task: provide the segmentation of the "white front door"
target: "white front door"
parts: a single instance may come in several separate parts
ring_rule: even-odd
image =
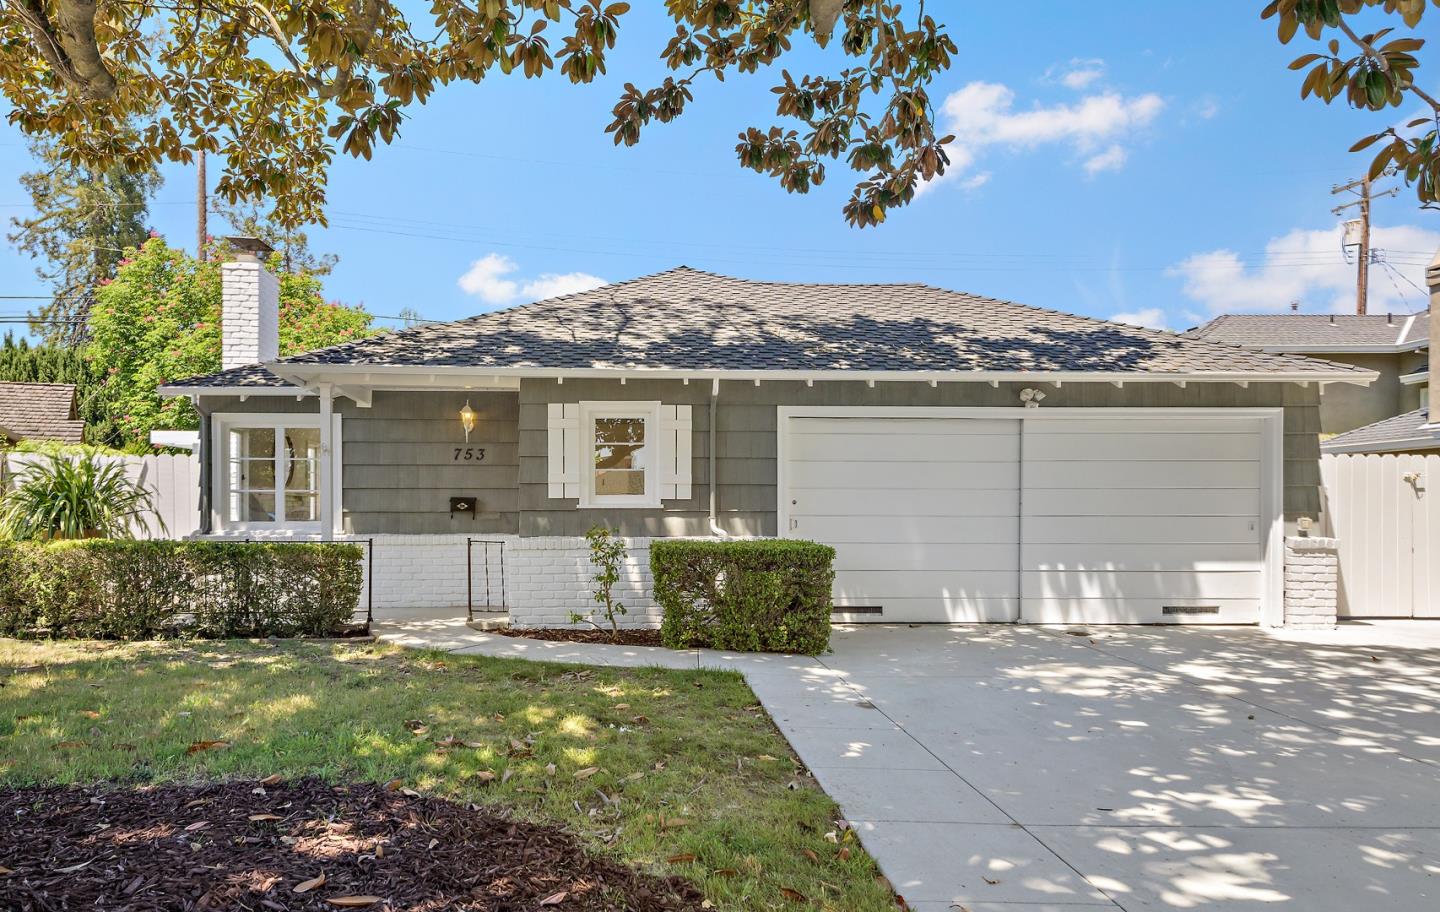
[[[1019,612],[1019,421],[1014,419],[792,418],[787,443],[788,536],[824,542],[837,548],[835,594],[836,620],[922,622],[1011,621]]]

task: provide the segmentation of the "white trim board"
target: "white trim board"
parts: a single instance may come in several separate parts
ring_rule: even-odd
[[[1260,424],[1260,499],[1261,597],[1260,624],[1280,627],[1284,622],[1283,431],[1283,408],[1112,408],[936,407],[832,406],[778,406],[776,475],[777,495],[777,530],[780,537],[790,537],[790,499],[786,467],[794,448],[791,431],[793,418],[923,418],[1020,419],[1022,438],[1027,427],[1055,421],[1107,419],[1126,420],[1173,418],[1201,421],[1234,418],[1258,419]],[[1020,470],[1024,471],[1023,450]]]

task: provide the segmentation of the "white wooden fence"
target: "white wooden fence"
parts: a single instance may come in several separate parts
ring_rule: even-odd
[[[1340,570],[1339,612],[1342,617],[1440,617],[1440,455],[1337,454],[1322,456],[1321,466],[1325,508],[1325,534],[1338,537]]]
[[[138,518],[133,527],[138,538],[186,538],[199,529],[199,462],[195,455],[100,456],[103,461],[123,463],[127,476],[144,484],[151,492],[155,510]],[[6,477],[11,483],[27,464],[43,458],[30,454],[10,454],[6,459]]]

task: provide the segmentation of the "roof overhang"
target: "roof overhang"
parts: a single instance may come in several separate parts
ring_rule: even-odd
[[[1162,372],[1116,371],[984,371],[740,370],[708,370],[626,367],[551,368],[530,366],[502,367],[315,364],[276,361],[263,365],[291,386],[281,387],[215,387],[171,385],[158,389],[165,396],[312,396],[325,385],[336,395],[355,398],[373,390],[518,390],[521,379],[547,379],[562,383],[567,379],[676,380],[687,382],[740,381],[758,383],[767,381],[897,383],[1047,383],[1058,386],[1068,383],[1107,383],[1113,385],[1164,383],[1183,386],[1192,383],[1294,383],[1303,385],[1339,383],[1369,385],[1379,377],[1378,372],[1362,369],[1291,371]]]
[[[1403,375],[1398,378],[1401,384],[1410,385],[1428,383],[1429,377],[1429,369]]]
[[[1436,426],[1436,433],[1426,436],[1416,436],[1380,442],[1333,445],[1322,443],[1321,448],[1322,453],[1330,454],[1380,453],[1422,450],[1440,450],[1440,426]]]

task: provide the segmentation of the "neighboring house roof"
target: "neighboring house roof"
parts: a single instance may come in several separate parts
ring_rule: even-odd
[[[75,416],[75,387],[71,384],[0,382],[0,434],[13,440],[48,440],[66,443],[82,443],[84,423]]]
[[[1422,408],[1358,428],[1336,436],[1322,442],[1321,449],[1327,453],[1349,453],[1388,452],[1418,450],[1440,450],[1440,428],[1425,429],[1428,419],[1427,410]]]
[[[453,322],[420,326],[294,356],[269,365],[281,374],[295,376],[326,367],[600,370],[855,372],[975,372],[1145,374],[1274,374],[1369,379],[1369,372],[1313,359],[1263,353],[919,284],[813,284],[745,280],[683,268]],[[214,375],[173,384],[170,391],[218,385]]]
[[[1308,314],[1226,314],[1185,332],[1185,337],[1233,344],[1270,351],[1344,351],[1364,347],[1379,351],[1422,347],[1427,343],[1429,322],[1427,313],[1413,314],[1342,314],[1330,315]]]

